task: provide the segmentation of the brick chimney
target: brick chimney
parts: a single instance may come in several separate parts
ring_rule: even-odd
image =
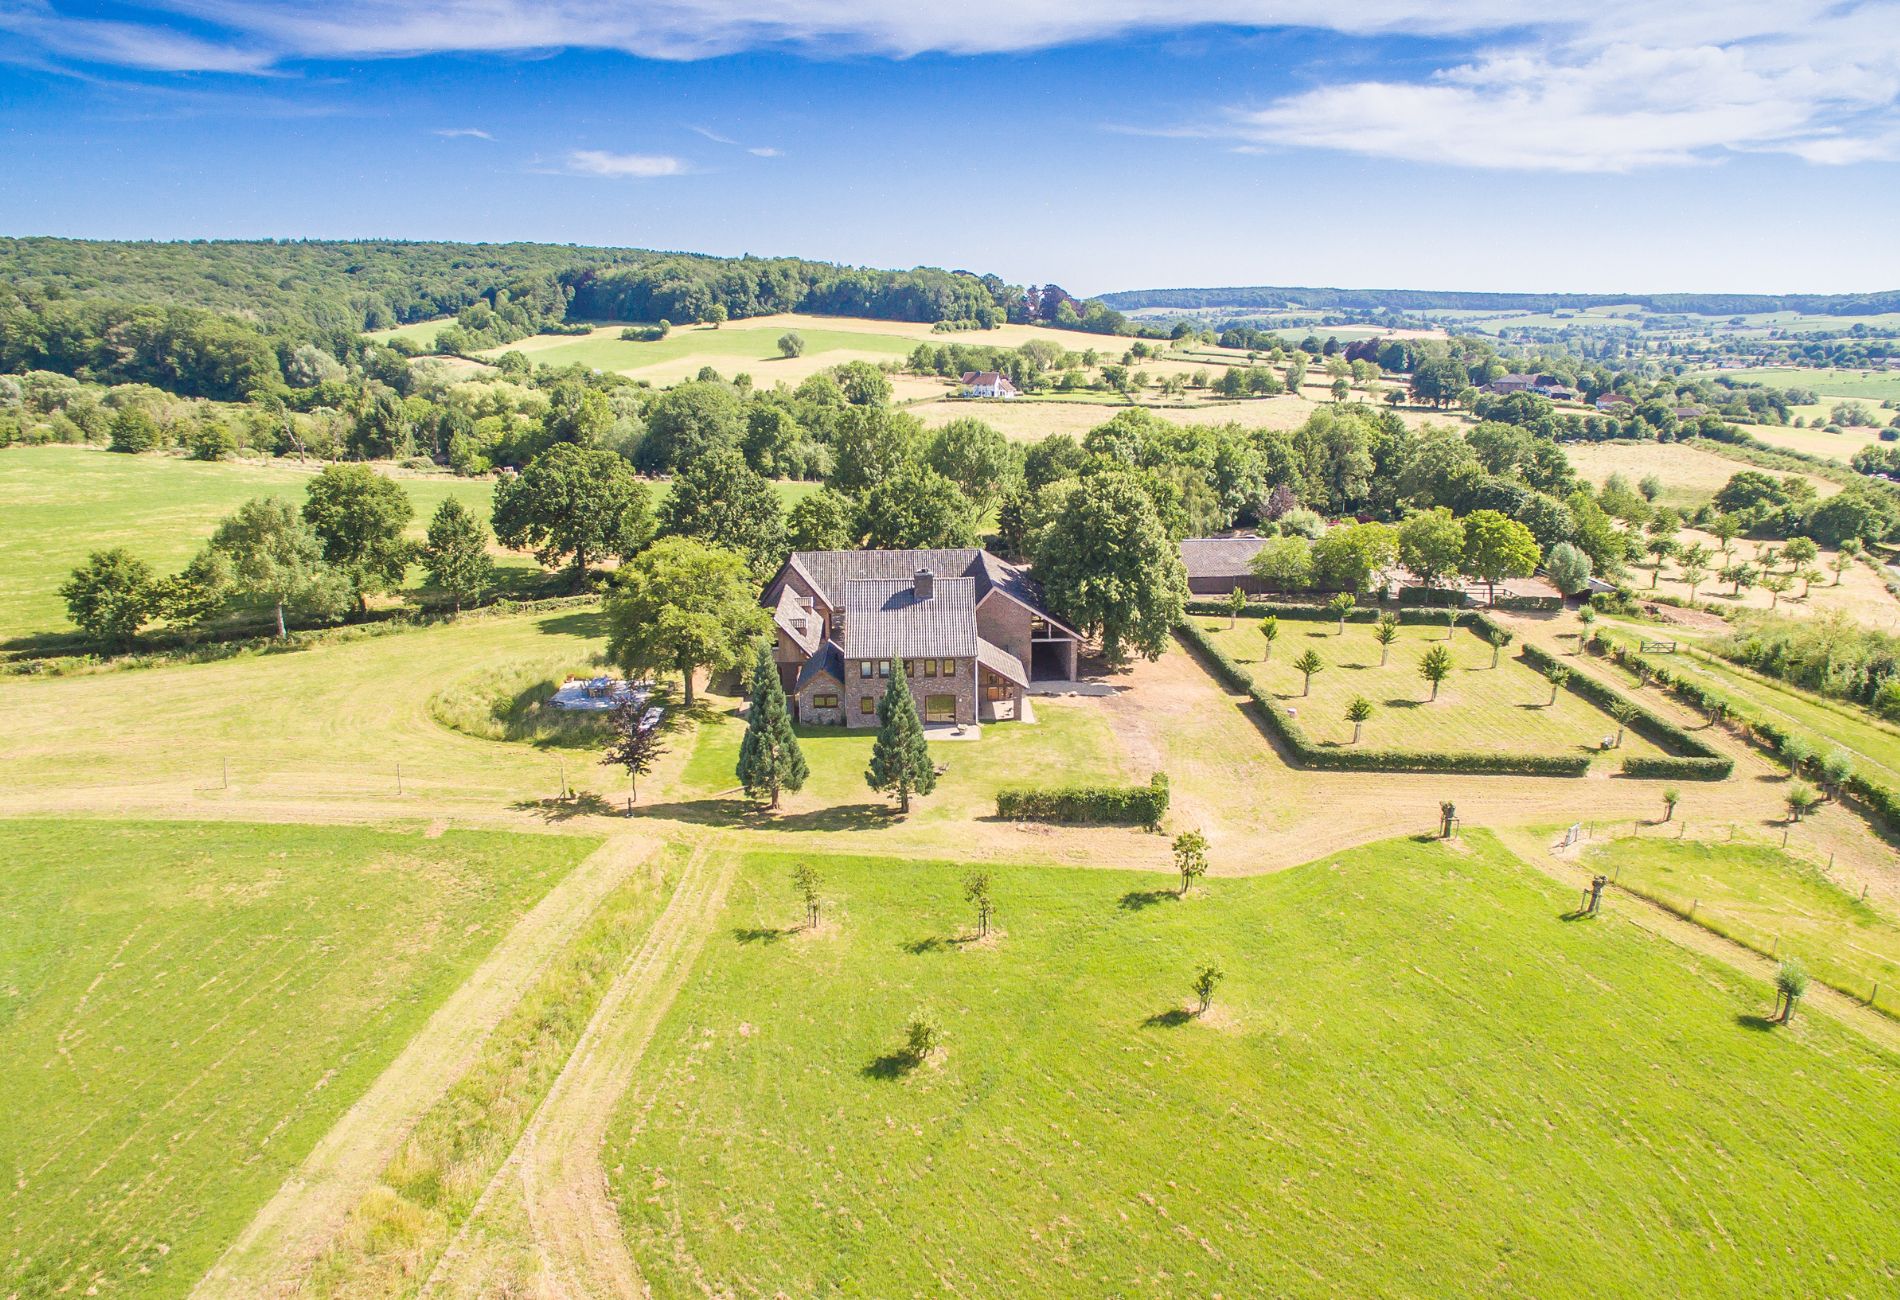
[[[915,574],[913,580],[913,589],[914,599],[918,601],[930,600],[934,594],[934,575],[930,569],[920,569]]]

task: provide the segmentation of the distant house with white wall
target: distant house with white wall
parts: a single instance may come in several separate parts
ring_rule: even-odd
[[[1013,398],[1019,395],[1019,390],[1007,377],[995,371],[967,372],[962,375],[962,395],[966,397],[985,398]]]

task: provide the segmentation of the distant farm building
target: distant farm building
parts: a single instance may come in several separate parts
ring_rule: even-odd
[[[961,377],[963,396],[979,398],[1013,398],[1019,395],[1019,390],[1007,377],[996,371],[966,372]]]
[[[1225,595],[1238,588],[1251,596],[1268,592],[1266,581],[1252,573],[1251,562],[1264,543],[1264,539],[1257,536],[1235,536],[1184,539],[1180,544],[1180,553],[1187,576],[1190,593],[1198,595]]]

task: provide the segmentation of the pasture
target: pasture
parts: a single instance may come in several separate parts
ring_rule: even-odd
[[[9,1295],[94,1294],[183,1295],[285,1177],[527,908],[593,848],[593,839],[451,830],[432,839],[414,831],[249,824],[67,820],[0,821],[0,978],[9,1010],[0,1025],[0,1107],[0,1161],[9,1173],[1,1219],[0,1290]]]
[[[1893,1059],[1816,1015],[1764,1032],[1772,991],[1616,917],[1566,924],[1572,893],[1532,873],[1481,832],[1458,843],[1381,842],[1266,878],[1209,881],[1177,900],[1165,875],[997,867],[993,936],[976,942],[959,865],[910,859],[822,857],[823,921],[805,932],[788,880],[794,855],[747,855],[699,961],[623,1099],[603,1157],[636,1263],[654,1294],[1282,1294],[1873,1294],[1884,1287],[1899,1241],[1885,1208],[1900,1191]],[[919,1064],[902,1055],[905,1022],[922,1012],[941,1029],[941,1045]],[[1206,1016],[1192,1015],[1191,976],[1208,961],[1226,970]]]
[[[1876,406],[1883,400],[1900,398],[1900,370],[1850,370],[1846,369],[1752,367],[1699,372],[1694,378],[1731,378],[1739,382],[1764,384],[1773,387],[1808,389],[1825,398],[1862,400]]]
[[[1383,667],[1372,624],[1350,622],[1342,636],[1336,623],[1283,619],[1269,659],[1257,618],[1243,618],[1231,629],[1226,618],[1200,618],[1221,648],[1289,707],[1309,736],[1320,745],[1351,745],[1354,729],[1345,712],[1354,697],[1365,697],[1376,710],[1363,727],[1362,743],[1376,748],[1555,754],[1597,753],[1600,741],[1617,730],[1613,719],[1573,691],[1558,691],[1553,706],[1549,682],[1508,647],[1492,668],[1493,647],[1466,621],[1448,638],[1445,622],[1401,625]],[[1432,701],[1431,685],[1419,673],[1420,660],[1433,646],[1448,649],[1454,665]],[[1664,752],[1631,730],[1611,759]],[[1294,662],[1311,649],[1326,667],[1312,676],[1309,692]]]
[[[1619,885],[1663,904],[1766,955],[1799,958],[1814,977],[1864,1001],[1879,990],[1874,1004],[1891,1013],[1900,1010],[1900,923],[1881,899],[1862,900],[1857,881],[1830,875],[1823,863],[1806,854],[1791,853],[1770,842],[1729,841],[1715,828],[1704,828],[1701,839],[1667,837],[1666,828],[1650,836],[1623,838],[1586,847],[1581,861],[1587,869],[1612,875]]]
[[[1652,474],[1662,482],[1661,503],[1685,509],[1704,505],[1733,475],[1751,467],[1700,447],[1679,443],[1639,442],[1566,442],[1562,447],[1579,478],[1598,488],[1613,474],[1621,474],[1633,487]],[[1814,484],[1818,495],[1825,498],[1841,491],[1840,485],[1815,475],[1802,475]]]

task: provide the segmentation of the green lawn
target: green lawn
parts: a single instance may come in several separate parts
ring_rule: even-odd
[[[1832,880],[1815,864],[1770,845],[1663,838],[1625,838],[1589,848],[1586,861],[1595,870],[1615,874],[1618,883],[1685,913],[1693,907],[1695,920],[1767,954],[1799,957],[1815,977],[1864,1000],[1878,983],[1880,1007],[1900,1011],[1900,921],[1859,898],[1858,890]]]
[[[0,1232],[0,1291],[10,1295],[183,1295],[296,1164],[525,909],[594,846],[592,839],[451,831],[439,837],[333,826],[0,820],[0,1059],[8,1063],[0,1078],[0,1166],[8,1172]]]
[[[1293,709],[1306,733],[1319,745],[1351,744],[1353,727],[1344,714],[1353,697],[1364,696],[1376,710],[1363,729],[1362,743],[1383,748],[1518,753],[1595,753],[1602,738],[1616,731],[1615,721],[1575,692],[1561,691],[1553,708],[1549,683],[1508,647],[1492,669],[1493,649],[1469,623],[1462,623],[1448,642],[1443,622],[1401,626],[1383,669],[1371,623],[1348,623],[1342,637],[1336,623],[1283,619],[1270,661],[1264,661],[1259,619],[1244,618],[1231,630],[1225,617],[1199,619],[1226,653]],[[1448,647],[1455,666],[1432,702],[1430,684],[1418,674],[1421,657],[1434,645]],[[1327,666],[1312,677],[1310,694],[1302,695],[1302,674],[1292,665],[1310,647]],[[1614,758],[1662,753],[1653,743],[1631,731]]]
[[[1817,1016],[1770,1033],[1754,1019],[1772,1005],[1771,991],[1614,917],[1566,924],[1571,897],[1478,833],[1460,847],[1389,841],[1273,876],[1212,881],[1177,902],[1157,875],[1019,867],[995,870],[999,940],[972,945],[960,866],[913,860],[825,858],[826,922],[816,934],[787,931],[798,919],[786,854],[746,859],[715,937],[658,1035],[611,1131],[605,1160],[636,1261],[656,1295],[1673,1295],[1875,1295],[1889,1290],[1900,1234],[1887,1209],[1900,1197],[1900,1097],[1893,1058]],[[897,1056],[905,1022],[922,1009],[942,1027],[944,1048],[915,1070]],[[1211,960],[1228,972],[1205,1020],[1185,1014],[1193,970]]]
[[[443,329],[455,324],[454,316],[445,316],[394,327],[365,332],[363,336],[366,340],[387,344],[399,338],[408,340],[427,348],[433,348],[437,336]]]
[[[1146,782],[1151,772],[1129,770],[1099,702],[1038,697],[1031,699],[1037,722],[984,724],[979,740],[933,740],[931,754],[945,770],[932,794],[917,798],[910,822],[949,824],[994,814],[996,791],[1009,784],[1080,784],[1123,781]],[[801,748],[812,771],[805,787],[791,802],[819,819],[848,820],[852,814],[881,809],[890,803],[864,783],[876,729],[800,727]],[[743,733],[743,720],[726,714],[701,724],[681,781],[682,794],[716,803],[737,793],[736,764]]]

